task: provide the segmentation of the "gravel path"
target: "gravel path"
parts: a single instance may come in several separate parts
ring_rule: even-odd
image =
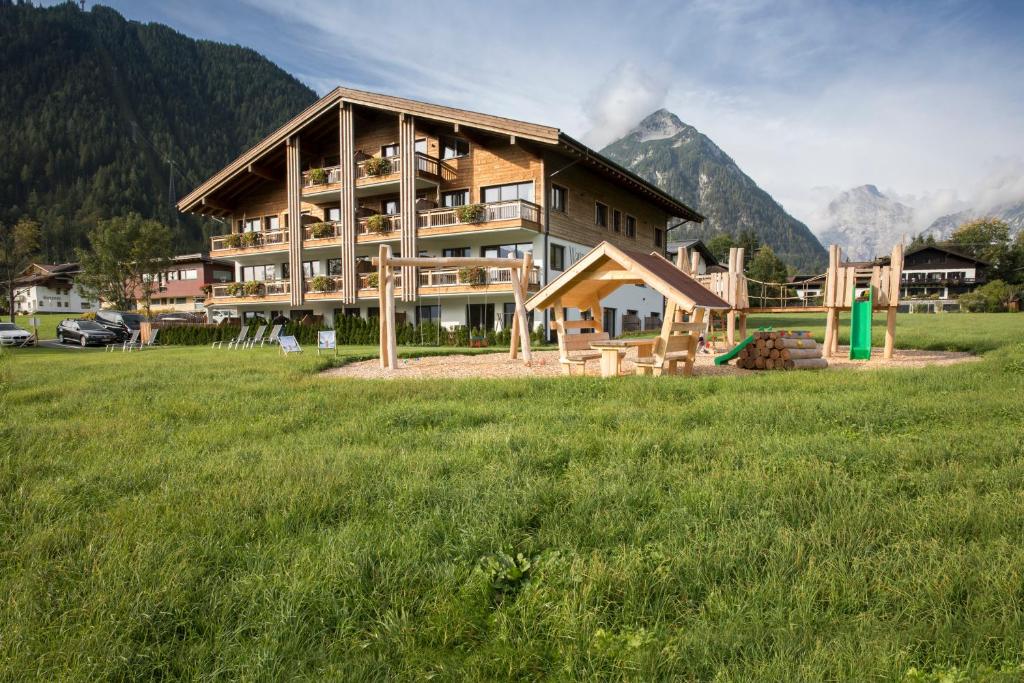
[[[357,362],[325,371],[321,375],[332,377],[371,379],[485,378],[534,377],[550,377],[563,376],[557,351],[534,351],[532,367],[527,367],[520,361],[509,360],[507,352],[472,356],[452,355],[399,360],[399,367],[393,372],[381,370],[377,360]],[[874,369],[892,367],[922,367],[932,365],[944,365],[979,360],[969,353],[910,350],[896,350],[892,361],[882,362],[882,349],[873,349],[871,361],[849,361],[847,347],[840,347],[838,356],[830,360],[829,369],[841,368]],[[763,371],[741,370],[732,365],[714,366],[713,355],[700,354],[694,366],[694,376],[729,375],[745,375]],[[623,371],[633,375],[634,367],[631,358],[635,357],[635,350],[631,350],[623,362]],[[587,375],[599,375],[599,362],[595,360],[587,363]]]

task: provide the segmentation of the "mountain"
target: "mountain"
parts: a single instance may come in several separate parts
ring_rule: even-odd
[[[939,239],[947,238],[958,226],[967,221],[988,216],[999,218],[1005,221],[1009,226],[1012,234],[1020,232],[1024,227],[1024,200],[1019,201],[1002,203],[985,210],[970,209],[942,216],[935,220],[921,234],[926,235],[931,235]]]
[[[46,8],[0,0],[0,134],[5,144],[0,160],[0,222],[11,222],[23,216],[35,217],[43,225],[43,259],[54,263],[69,260],[96,220],[134,210],[173,226],[177,248],[184,251],[202,248],[213,224],[177,214],[171,202],[316,99],[314,92],[253,50],[189,38],[166,26],[128,21],[112,9],[98,6],[86,12],[69,3]]]
[[[904,240],[908,241],[914,233],[913,222],[914,212],[912,208],[886,196],[873,185],[863,185],[841,193],[829,203],[822,225],[815,230],[822,243],[841,245],[845,256],[855,260],[870,260],[877,256],[889,253],[893,245]]]
[[[685,225],[680,236],[705,238],[724,231],[735,235],[744,230],[752,230],[785,261],[803,271],[816,272],[827,263],[827,251],[805,225],[791,216],[739,168],[737,164],[710,139],[666,110],[662,109],[650,115],[625,136],[604,148],[602,153],[691,206],[708,218],[701,226]]]

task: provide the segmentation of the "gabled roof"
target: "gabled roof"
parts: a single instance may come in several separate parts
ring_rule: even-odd
[[[47,264],[33,263],[28,266],[14,282],[20,286],[29,286],[54,281],[60,281],[66,284],[72,281],[74,276],[81,272],[80,265],[75,262],[60,264]]]
[[[455,108],[353,89],[338,87],[316,102],[194,189],[178,202],[177,207],[180,211],[192,211],[202,206],[203,200],[225,182],[245,171],[269,152],[283,144],[289,137],[301,131],[304,126],[343,102],[449,123],[516,138],[555,148],[618,182],[646,195],[673,215],[697,222],[703,221],[705,217],[639,176],[563,133],[557,128]]]
[[[729,309],[728,303],[709,291],[662,256],[621,249],[607,242],[601,242],[567,270],[525,302],[529,310],[548,308],[558,304],[565,307],[587,307],[594,298],[602,299],[623,285],[644,284],[687,310],[697,307],[716,309]]]
[[[907,250],[904,255],[904,258],[928,250],[934,250],[962,259],[971,261],[983,266],[989,266],[989,262],[983,260],[961,251],[950,245],[936,244],[923,244]]]

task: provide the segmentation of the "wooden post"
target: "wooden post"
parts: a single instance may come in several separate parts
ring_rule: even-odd
[[[526,314],[524,289],[522,285],[522,275],[514,268],[512,272],[511,284],[515,301],[518,332],[523,351],[523,360],[528,366],[531,361],[530,343],[528,326]],[[524,256],[522,268],[525,268],[528,262],[526,256]]]
[[[896,321],[903,265],[903,244],[896,244],[891,252],[889,276],[890,274],[886,330],[883,360],[891,360],[894,349]]]
[[[378,278],[377,287],[378,291],[379,357],[379,362],[382,369],[388,368],[388,361],[387,340],[388,336],[387,321],[386,280],[388,248],[386,244],[380,244],[378,254]]]
[[[385,290],[385,295],[387,311],[387,323],[386,348],[388,368],[394,370],[397,366],[396,332],[395,325],[395,275],[394,268],[385,262],[384,268],[386,281]],[[389,245],[384,245],[385,253],[385,261],[391,260],[391,249]]]
[[[510,359],[516,359],[518,355],[519,331],[520,324],[518,307],[516,313],[513,317],[510,338]],[[525,252],[523,259],[523,266],[519,275],[524,296],[528,293],[530,271],[532,267],[532,252]],[[514,270],[513,275],[513,280],[517,276]],[[527,330],[527,338],[529,338],[530,330]]]
[[[832,355],[832,347],[833,329],[837,322],[833,317],[833,313],[835,302],[835,295],[837,286],[836,275],[837,248],[834,244],[829,246],[829,263],[826,278],[824,294],[824,302],[826,309],[826,324],[825,333],[823,341],[823,357],[827,358]]]
[[[691,255],[690,272],[691,277],[697,278],[700,275],[699,270],[699,265],[700,255],[699,251],[695,250]]]
[[[554,302],[556,330],[560,359],[564,374],[571,375],[571,365],[564,362],[568,358],[568,354],[564,337],[566,333],[564,326],[565,320],[564,307],[560,299]]]
[[[681,246],[677,254],[676,262],[676,266],[686,274],[691,274],[689,268],[690,264],[688,254],[688,250],[684,247]]]

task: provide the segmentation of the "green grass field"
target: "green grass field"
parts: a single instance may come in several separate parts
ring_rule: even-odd
[[[1022,679],[1024,659],[1024,455],[1021,396],[1024,385],[1024,317],[1007,315],[901,316],[899,345],[985,351],[982,362],[917,370],[767,373],[744,377],[418,381],[377,382],[320,378],[316,370],[376,349],[346,348],[341,358],[167,347],[131,355],[36,349],[2,354],[0,482],[0,680],[242,679],[246,680],[535,679],[777,681]],[[775,327],[808,327],[807,322],[773,320]]]

